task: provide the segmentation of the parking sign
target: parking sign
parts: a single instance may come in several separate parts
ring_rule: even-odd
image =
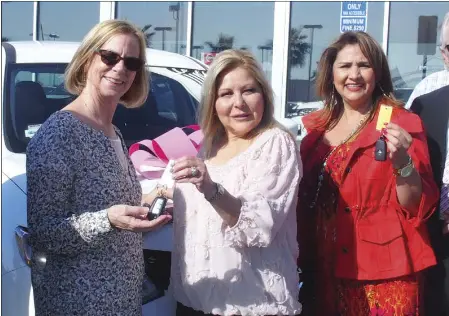
[[[368,2],[364,1],[343,1],[341,3],[340,26],[340,31],[341,33],[349,31],[367,31],[368,4]]]
[[[204,53],[204,51],[201,55],[202,61],[204,64],[209,65],[211,64],[216,55],[216,53],[214,52],[208,52]]]

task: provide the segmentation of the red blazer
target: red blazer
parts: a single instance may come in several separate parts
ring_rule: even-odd
[[[394,108],[391,120],[409,132],[413,138],[409,153],[422,180],[422,195],[418,212],[412,215],[410,211],[399,204],[396,193],[396,183],[391,160],[380,162],[374,160],[374,146],[381,133],[375,129],[378,113],[353,142],[343,167],[345,171],[339,190],[340,196],[337,206],[337,237],[336,244],[339,249],[336,260],[335,273],[336,277],[365,280],[387,279],[407,275],[436,264],[435,256],[429,242],[427,228],[423,223],[434,212],[439,196],[438,189],[433,179],[426,138],[422,122],[418,116],[401,108]],[[302,160],[305,161],[309,155],[313,155],[315,146],[324,132],[310,129],[311,123],[320,112],[316,112],[303,117],[303,123],[309,134],[302,140],[300,148]],[[307,221],[307,205],[301,205],[301,191],[299,193],[298,220]],[[301,253],[301,242],[300,241],[300,257],[308,253]],[[302,235],[299,228],[298,236]]]

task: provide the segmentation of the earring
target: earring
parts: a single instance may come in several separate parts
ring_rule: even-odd
[[[336,94],[335,86],[333,84],[332,86],[332,90],[331,94],[330,103],[329,105],[332,107],[335,106],[336,102],[337,102],[335,94]]]
[[[329,104],[330,106],[333,102],[334,98],[334,92],[332,87],[332,90],[330,94]]]
[[[87,78],[86,72],[83,72],[81,75],[81,80],[82,84],[84,84],[85,86]]]
[[[378,86],[383,95],[383,96],[388,97],[388,96],[385,92],[380,84]]]

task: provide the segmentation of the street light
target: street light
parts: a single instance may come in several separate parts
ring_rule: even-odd
[[[173,28],[171,27],[155,27],[154,30],[157,31],[162,31],[162,50],[165,50],[165,32],[168,31],[172,31]]]
[[[262,64],[264,63],[264,54],[265,50],[270,51],[274,50],[273,49],[272,45],[260,45],[259,44],[258,49],[261,50]]]
[[[170,4],[169,7],[169,12],[173,12],[173,18],[176,22],[176,31],[175,35],[176,45],[176,53],[179,53],[178,46],[179,38],[178,40],[179,28],[179,16],[180,6],[180,2],[176,2],[175,4]]]
[[[311,81],[310,83],[311,75],[312,56],[313,50],[314,30],[315,29],[322,29],[323,26],[319,24],[317,25],[304,25],[303,28],[306,29],[310,29],[311,31],[311,44],[309,58],[308,80],[308,86],[307,97],[307,101],[310,101],[310,93]]]
[[[196,59],[200,59],[199,55],[197,53],[198,50],[200,50],[204,49],[204,46],[202,45],[193,45],[192,48],[193,55],[194,55]]]

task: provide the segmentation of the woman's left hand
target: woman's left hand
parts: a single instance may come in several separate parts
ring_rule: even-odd
[[[156,187],[151,192],[142,195],[142,204],[146,203],[151,205],[156,197],[157,197],[159,192],[161,192],[163,196],[169,199],[173,199],[173,188],[167,188],[167,189],[163,187],[159,189],[160,188]]]
[[[409,149],[411,145],[413,140],[411,135],[405,130],[398,125],[390,122],[386,126],[384,130],[383,128],[382,134],[386,137],[387,141],[387,147],[389,152],[389,156],[393,164],[393,167],[397,169],[404,167],[408,163],[409,159],[408,149]]]
[[[207,168],[203,160],[196,157],[183,157],[176,160],[172,168],[172,175],[174,180],[178,183],[191,183],[195,185],[199,191],[203,193],[207,196],[212,195],[215,188],[214,182],[210,179]]]

